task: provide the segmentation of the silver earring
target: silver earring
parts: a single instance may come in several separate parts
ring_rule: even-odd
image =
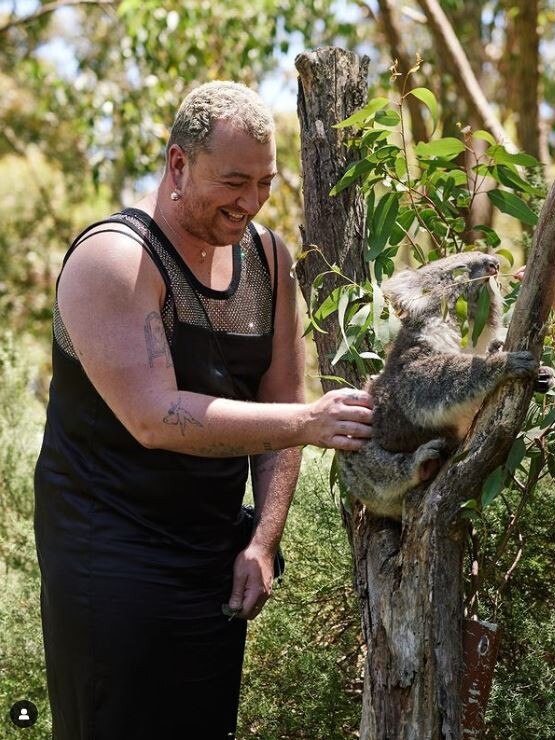
[[[176,201],[180,199],[181,197],[181,192],[177,190],[173,190],[170,195],[170,197],[172,201]]]

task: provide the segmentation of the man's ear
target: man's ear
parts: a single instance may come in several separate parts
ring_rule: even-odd
[[[177,144],[172,144],[167,153],[167,161],[166,166],[173,185],[177,190],[181,191],[183,178],[187,171],[190,158],[188,154]]]

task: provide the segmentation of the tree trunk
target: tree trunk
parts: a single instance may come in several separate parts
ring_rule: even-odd
[[[417,0],[425,16],[439,52],[446,65],[456,80],[459,89],[472,113],[492,135],[510,151],[516,152],[516,148],[501,124],[483,93],[464,51],[445,13],[437,0]]]
[[[526,152],[540,160],[539,134],[539,53],[538,12],[538,0],[518,0],[518,14],[516,18],[517,28],[518,48],[518,122],[517,129],[520,146]]]
[[[300,77],[298,100],[298,112],[302,134],[301,139],[301,157],[303,165],[303,191],[305,198],[305,226],[303,232],[303,249],[307,251],[315,246],[321,249],[329,262],[337,264],[343,273],[362,283],[367,273],[363,260],[364,202],[358,189],[348,188],[335,197],[328,196],[330,190],[338,181],[347,169],[351,156],[344,145],[349,134],[343,129],[333,129],[331,124],[339,122],[366,103],[368,92],[367,78],[369,60],[365,57],[361,60],[353,53],[335,49],[321,49],[315,52],[300,54],[295,61]],[[327,334],[318,333],[317,342],[321,375],[340,375],[353,385],[360,385],[362,379],[347,362],[342,361],[332,368],[331,362],[338,345],[338,327],[333,316],[320,323]],[[313,251],[298,263],[297,274],[305,300],[309,303],[312,281],[316,275],[329,269],[317,251]],[[320,296],[326,296],[341,283],[335,274],[330,274],[325,277]],[[322,385],[326,391],[337,386],[332,380],[323,380]]]
[[[498,390],[482,411],[463,447],[464,454],[451,459],[428,489],[416,489],[407,496],[404,524],[370,518],[363,507],[357,504],[345,519],[354,557],[355,585],[360,599],[364,636],[368,646],[360,734],[361,740],[433,740],[437,738],[461,739],[462,617],[464,531],[457,519],[461,502],[478,494],[485,477],[503,460],[521,424],[532,392],[531,386],[513,382]],[[330,263],[337,262],[345,273],[359,279],[366,274],[362,249],[363,221],[362,202],[354,187],[331,199],[328,192],[344,171],[348,158],[343,130],[331,127],[366,101],[366,59],[360,61],[354,54],[338,49],[322,49],[297,56],[305,212],[304,244],[318,243]],[[507,341],[511,349],[527,347],[539,356],[547,314],[555,289],[555,188],[542,212],[527,273]],[[329,374],[329,357],[339,342],[339,329],[334,321],[326,322],[327,334],[315,334],[321,372]],[[313,253],[296,267],[302,290],[308,303],[312,281],[322,270],[322,263]],[[331,274],[322,298],[341,283],[338,275]],[[347,375],[352,381],[362,383],[351,368],[340,367],[333,372]]]

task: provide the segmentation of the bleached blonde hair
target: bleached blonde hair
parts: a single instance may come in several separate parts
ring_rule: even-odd
[[[267,143],[274,134],[275,126],[271,112],[257,93],[242,84],[228,81],[213,81],[199,86],[185,97],[178,111],[170,133],[167,149],[173,144],[177,144],[193,158],[199,150],[210,150],[210,139],[215,123],[220,120],[228,121],[261,143]]]

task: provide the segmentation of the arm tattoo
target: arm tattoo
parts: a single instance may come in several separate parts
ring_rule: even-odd
[[[163,419],[163,423],[170,425],[179,425],[180,430],[182,435],[185,436],[187,423],[202,428],[203,424],[196,419],[185,409],[180,405],[180,401],[178,398],[177,402],[172,404],[168,410],[167,414]]]
[[[146,318],[144,328],[145,336],[150,368],[154,367],[154,361],[156,357],[163,356],[166,360],[166,367],[171,367],[173,364],[169,346],[167,341],[164,326],[160,314],[154,311],[148,314]]]

